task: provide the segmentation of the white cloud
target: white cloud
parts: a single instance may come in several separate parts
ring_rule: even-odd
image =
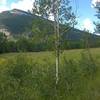
[[[4,11],[9,9],[6,4],[7,4],[7,0],[0,0],[0,12]]]
[[[17,2],[13,2],[9,5],[7,4],[8,0],[0,0],[0,12],[7,10],[14,9],[14,8],[19,9],[26,11],[28,10],[32,10],[33,6],[33,2],[36,0],[18,0]]]
[[[0,0],[0,5],[6,5],[7,4],[7,0]]]
[[[100,0],[92,0],[92,5],[95,6],[96,6],[97,2],[100,2]]]
[[[0,12],[10,9],[6,6],[0,6]]]
[[[91,31],[89,32],[94,32],[94,26],[92,21],[88,18],[87,18],[83,21],[83,25],[82,25],[84,29]]]
[[[11,9],[15,9],[13,8],[24,10],[24,11],[31,10],[33,8],[33,4],[34,0],[19,0],[18,2],[14,3],[11,4]]]

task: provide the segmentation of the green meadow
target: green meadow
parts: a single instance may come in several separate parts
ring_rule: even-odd
[[[59,81],[57,85],[56,86],[55,69],[55,53],[53,52],[43,52],[17,53],[13,53],[1,54],[0,57],[0,100],[100,100],[100,52],[100,48],[93,48],[88,50],[84,49],[78,49],[62,51],[60,58],[59,77]]]

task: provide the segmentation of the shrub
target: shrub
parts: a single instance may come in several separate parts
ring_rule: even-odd
[[[91,100],[90,96],[94,95],[96,94],[91,94],[91,86],[89,86],[91,81],[93,81],[91,77],[96,77],[97,69],[96,71],[97,67],[96,66],[92,66],[92,70],[91,68],[92,62],[88,59],[87,61],[86,57],[84,60],[84,55],[81,60],[77,62],[72,60],[67,60],[65,57],[63,60],[61,66],[60,64],[59,73],[59,82],[56,86],[55,80],[56,82],[55,75],[55,65],[51,63],[46,62],[45,64],[41,63],[34,63],[33,59],[28,57],[27,55],[21,54],[20,56],[20,54],[13,59],[9,59],[7,64],[3,67],[0,67],[1,68],[3,68],[0,71],[0,100],[82,100],[86,99],[87,100]],[[89,94],[89,99],[87,95],[87,94]]]

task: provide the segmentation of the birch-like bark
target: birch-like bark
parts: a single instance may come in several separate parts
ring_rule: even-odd
[[[55,39],[55,46],[56,52],[55,50],[56,54],[56,84],[58,84],[59,78],[59,67],[60,59],[59,61],[60,55],[60,47],[59,49],[60,45],[59,37],[60,39],[59,28],[59,0],[54,0],[53,4],[54,2],[53,6],[55,7],[53,7],[54,11],[54,25]]]

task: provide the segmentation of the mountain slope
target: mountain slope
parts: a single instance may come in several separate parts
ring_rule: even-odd
[[[37,25],[36,20],[40,20],[41,22],[41,18],[35,15],[32,15],[31,13],[16,9],[12,9],[14,10],[5,11],[1,13],[0,14],[0,30],[4,30],[3,31],[5,30],[6,34],[8,31],[10,35],[19,35],[24,33],[29,34],[30,31],[31,33],[31,30],[32,24],[36,24],[38,28],[39,27],[44,27],[44,25],[43,25],[39,23]],[[67,38],[65,39],[74,40],[79,40],[83,38],[83,34],[81,33],[85,33],[83,31],[76,29],[72,28],[66,33],[65,31],[65,35],[67,36],[63,36]],[[44,30],[46,28],[50,28],[49,30],[49,31],[53,30],[51,28],[53,25],[54,24],[50,21],[46,20],[43,20],[46,22],[42,24],[45,24],[45,26]],[[91,33],[91,36],[93,39],[98,37],[96,35],[92,35]],[[48,25],[48,26],[46,25],[47,23]]]
[[[6,29],[12,34],[21,34],[25,32],[27,27],[29,27],[32,21],[35,17],[36,16],[30,15],[32,14],[16,9],[14,9],[9,11],[5,11],[1,13],[0,14],[0,28],[2,29]]]

